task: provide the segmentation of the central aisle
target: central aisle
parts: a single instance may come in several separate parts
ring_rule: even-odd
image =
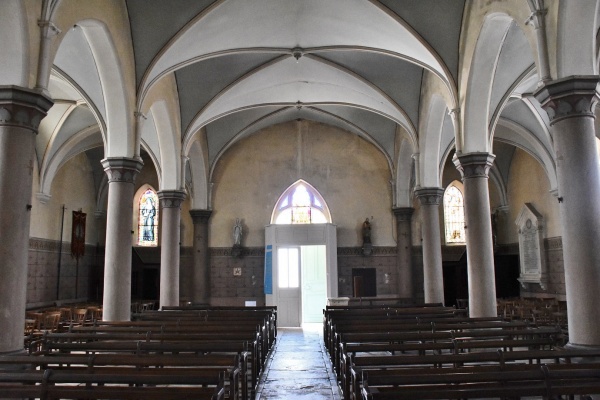
[[[279,328],[276,344],[267,363],[264,373],[258,386],[256,399],[292,399],[339,400],[340,396],[328,356],[323,346],[322,331],[322,324],[304,324],[302,328]]]

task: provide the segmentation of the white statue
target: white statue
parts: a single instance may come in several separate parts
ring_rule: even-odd
[[[242,233],[242,227],[241,222],[239,218],[236,218],[236,221],[233,230],[234,247],[235,246],[239,246],[241,245]]]

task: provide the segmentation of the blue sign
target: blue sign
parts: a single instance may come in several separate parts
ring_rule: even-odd
[[[272,275],[272,245],[267,245],[265,253],[265,262],[264,285],[264,294],[273,294]]]

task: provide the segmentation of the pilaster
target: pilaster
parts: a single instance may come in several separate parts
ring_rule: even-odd
[[[208,248],[209,233],[208,228],[209,219],[212,213],[211,210],[194,209],[189,211],[194,223],[193,258],[193,283],[192,300],[194,304],[210,304],[211,293],[210,288],[210,270]]]
[[[412,237],[411,223],[414,209],[410,207],[400,207],[391,209],[396,217],[397,229],[397,247],[396,264],[397,290],[398,296],[405,298],[413,298],[414,294],[413,285],[412,245],[411,241]]]

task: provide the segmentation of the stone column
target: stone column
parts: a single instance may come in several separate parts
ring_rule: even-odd
[[[576,76],[551,82],[536,92],[535,96],[549,116],[557,163],[558,198],[560,210],[568,319],[569,325],[569,346],[600,348],[600,330],[597,325],[600,318],[600,252],[596,251],[600,240],[600,181],[594,122],[594,109],[598,99],[597,86],[600,80],[598,76]]]
[[[414,294],[413,288],[412,257],[411,226],[412,216],[414,209],[409,207],[393,208],[397,224],[397,259],[396,257],[397,292],[398,296],[405,298],[413,298]]]
[[[0,222],[0,354],[23,352],[23,332],[26,304],[28,257],[31,208],[32,184],[35,151],[35,139],[40,121],[53,104],[51,100],[35,91],[15,86],[0,86],[0,207],[2,214]]]
[[[190,210],[190,214],[193,220],[194,226],[193,255],[193,283],[192,302],[195,304],[210,304],[210,270],[208,248],[208,221],[213,211],[207,210],[195,209],[197,210]]]
[[[490,211],[488,179],[488,174],[495,156],[489,153],[472,153],[456,156],[453,161],[461,174],[464,188],[466,247],[468,263],[469,316],[474,317],[493,317],[497,316],[493,245]]]
[[[107,214],[105,249],[104,288],[103,300],[103,319],[109,321],[130,320],[131,290],[132,237],[134,180],[144,164],[139,160],[128,158],[115,157],[102,160],[102,164],[108,177],[109,185],[108,195]]]
[[[423,243],[422,247],[423,255],[424,289],[424,301],[427,303],[444,303],[444,288],[442,262],[439,211],[439,206],[444,192],[443,189],[434,187],[415,189],[415,194],[421,203],[422,217],[422,227]]]
[[[181,205],[186,196],[184,191],[173,190],[171,191],[159,191],[158,195],[160,202],[162,212],[161,229],[161,261],[160,284],[160,309],[164,306],[179,306],[179,286],[180,256],[180,229]]]

